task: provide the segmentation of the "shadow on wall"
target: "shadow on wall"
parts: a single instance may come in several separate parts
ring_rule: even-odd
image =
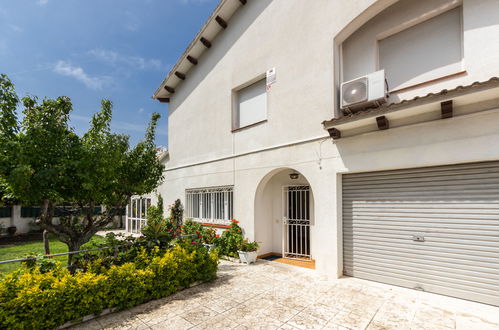
[[[199,59],[199,64],[190,70],[187,79],[179,85],[173,98],[176,106],[182,104],[197,87],[237,41],[271,2],[271,0],[259,0],[257,1],[248,1],[246,5],[240,8],[233,16],[228,23],[228,28],[217,35],[217,37],[212,41],[213,45],[210,49],[207,49]],[[169,107],[169,116],[173,113],[176,107]],[[208,102],[205,106],[209,107]]]

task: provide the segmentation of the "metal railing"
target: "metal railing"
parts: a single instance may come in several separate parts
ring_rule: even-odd
[[[90,249],[74,251],[65,252],[53,254],[37,256],[8,260],[0,261],[0,264],[5,264],[15,262],[22,262],[30,260],[34,260],[41,257],[44,258],[48,258],[66,255],[80,254],[79,253],[95,251],[109,249],[115,249],[117,250],[118,248],[126,246],[127,245],[119,245],[121,246],[110,247],[106,247]]]
[[[39,258],[49,258],[67,255],[79,254],[80,253],[96,251],[109,249],[113,249],[117,250],[115,251],[116,253],[119,248],[125,247],[129,247],[133,245],[134,244],[129,244],[125,245],[120,245],[108,247],[105,247],[89,249],[75,251],[71,251],[53,254],[43,255],[16,259],[0,261],[0,265],[3,264],[11,263],[16,262],[22,262],[30,260],[35,260]],[[182,238],[196,236],[195,234],[190,234],[186,235],[182,235],[178,237]]]

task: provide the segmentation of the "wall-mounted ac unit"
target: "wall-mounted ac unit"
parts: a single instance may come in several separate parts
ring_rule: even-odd
[[[387,87],[386,87],[384,70],[381,70],[367,75],[341,84],[340,94],[341,106],[347,113],[354,112],[365,109],[369,107],[378,106],[386,102],[387,98]]]

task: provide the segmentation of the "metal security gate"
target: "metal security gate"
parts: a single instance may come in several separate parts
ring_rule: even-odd
[[[283,190],[283,257],[292,259],[311,260],[310,245],[310,186],[285,186]]]
[[[495,305],[499,305],[499,162],[476,163],[343,175],[343,231],[344,273],[351,276],[419,289]]]

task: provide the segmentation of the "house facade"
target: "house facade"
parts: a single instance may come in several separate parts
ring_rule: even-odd
[[[289,258],[315,260],[316,271],[336,277],[345,275],[394,284],[499,305],[499,80],[499,2],[495,0],[332,0],[223,0],[153,95],[156,100],[168,103],[169,154],[164,184],[158,189],[168,205],[178,198],[184,203],[186,217],[221,228],[235,218],[239,220],[246,236],[261,243],[260,254],[277,253]],[[342,83],[380,71],[386,78],[386,99],[357,107],[342,106],[350,97],[373,92],[370,85],[342,91]]]

